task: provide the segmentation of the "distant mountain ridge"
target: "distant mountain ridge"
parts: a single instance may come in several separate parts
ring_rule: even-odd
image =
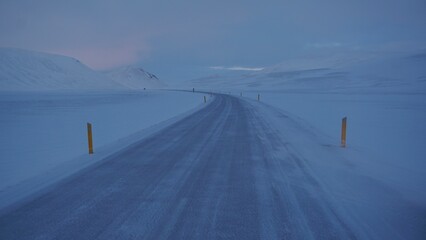
[[[140,68],[137,73],[133,73],[131,78],[126,77],[127,71],[115,70],[113,76],[100,72],[94,70],[85,65],[75,58],[53,54],[10,48],[0,48],[0,91],[29,91],[62,90],[136,90],[146,88],[157,88],[166,86],[154,75],[145,71]],[[133,67],[122,68],[125,69],[133,69]]]
[[[332,55],[320,58],[311,58],[291,60],[269,67],[259,71],[236,75],[235,73],[226,73],[218,74],[214,73],[208,77],[200,78],[189,81],[187,85],[199,88],[214,89],[233,89],[259,91],[264,90],[293,92],[298,91],[321,92],[355,92],[400,93],[426,93],[426,51],[421,51],[416,53],[380,54],[368,54],[370,53]]]

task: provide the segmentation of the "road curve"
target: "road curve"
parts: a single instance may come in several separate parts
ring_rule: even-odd
[[[5,212],[0,217],[0,239],[312,239],[355,239],[353,232],[323,194],[319,183],[305,168],[302,160],[290,152],[285,156],[278,157],[269,153],[271,148],[287,148],[286,144],[257,112],[249,101],[226,95],[217,95],[208,106],[151,136],[64,180],[48,191]]]

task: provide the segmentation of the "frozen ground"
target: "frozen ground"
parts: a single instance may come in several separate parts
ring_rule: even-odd
[[[44,185],[96,160],[141,137],[138,132],[185,113],[203,104],[202,95],[168,91],[116,92],[103,92],[79,92],[4,93],[0,94],[0,206],[6,205],[21,195],[27,192],[37,185]],[[95,156],[88,157],[86,123],[91,122],[93,126]],[[45,179],[40,179],[40,175]]]
[[[425,235],[425,204],[416,204],[407,199],[386,182],[366,174],[351,157],[357,152],[350,148],[342,149],[302,121],[278,109],[255,101],[220,94],[203,109],[124,149],[58,183],[17,205],[4,209],[0,217],[0,238],[5,239],[166,239],[406,239],[422,239]]]
[[[389,187],[402,193],[406,198],[415,203],[426,207],[426,160],[426,124],[426,94],[345,94],[261,92],[261,102],[277,107],[308,125],[330,145],[336,146],[340,144],[341,119],[348,116],[347,150],[352,154],[348,156],[350,163],[362,170],[367,175],[387,183]],[[255,100],[258,93],[244,93],[246,97]]]

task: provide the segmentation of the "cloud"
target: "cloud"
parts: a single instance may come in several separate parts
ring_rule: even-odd
[[[213,66],[208,68],[215,70],[222,70],[239,71],[260,71],[264,69],[263,67],[247,67],[235,66],[231,67],[217,66]]]

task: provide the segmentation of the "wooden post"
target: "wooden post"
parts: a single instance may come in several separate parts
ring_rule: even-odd
[[[260,94],[258,94],[258,101],[260,101]]]
[[[206,96],[204,96],[204,103],[206,103]]]
[[[93,148],[92,133],[92,125],[89,123],[87,123],[87,128],[88,140],[89,154],[93,154]]]
[[[193,88],[192,91],[195,92],[195,88]]]
[[[342,120],[341,138],[341,147],[345,148],[346,146],[346,133],[347,121],[347,117],[344,117]]]
[[[242,97],[243,96],[241,91],[240,96]]]

